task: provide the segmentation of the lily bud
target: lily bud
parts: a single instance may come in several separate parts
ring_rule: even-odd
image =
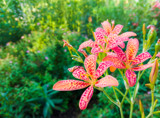
[[[64,40],[63,39],[64,44],[63,47],[67,46],[68,48],[73,49],[73,46],[71,44],[70,45],[68,41]]]
[[[153,86],[149,83],[147,84],[145,84],[145,86],[151,89],[152,87]]]
[[[155,45],[155,49],[156,55],[160,49],[160,39],[158,39],[157,43]]]
[[[144,22],[142,30],[143,31],[143,35],[147,34],[146,33],[145,24]]]
[[[92,23],[90,22],[92,22],[92,17],[90,15],[88,18],[88,22]]]
[[[141,114],[141,118],[145,118],[144,110],[141,100],[139,100],[139,105]]]
[[[81,57],[80,56],[72,55],[71,55],[73,60],[75,60],[75,61],[83,63],[83,61]]]
[[[112,66],[110,66],[110,71],[113,72],[116,70],[116,67]]]
[[[111,21],[112,25],[112,30],[113,30],[115,25],[115,21],[113,20]]]
[[[148,32],[147,39],[147,46],[149,46],[149,48],[156,38],[157,34],[157,33],[154,26],[152,25],[151,25],[146,28],[150,28],[150,31]]]
[[[149,79],[150,83],[154,85],[156,81],[158,73],[158,60],[156,59],[152,67],[152,68]]]

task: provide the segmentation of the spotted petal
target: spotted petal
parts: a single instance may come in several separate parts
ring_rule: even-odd
[[[80,99],[79,106],[79,107],[81,110],[85,110],[86,109],[91,98],[92,98],[93,92],[94,91],[93,86],[91,86],[87,88],[83,93]]]
[[[83,67],[81,67],[77,68],[77,69],[73,71],[72,75],[76,78],[81,79],[87,81],[90,79],[87,77],[87,73],[85,71]]]
[[[87,57],[84,62],[85,70],[86,68],[87,73],[94,76],[95,75],[96,65],[97,56],[93,55],[91,55]]]
[[[140,54],[133,60],[132,65],[133,63],[133,65],[141,63],[148,59],[152,57],[148,52],[145,52]]]
[[[119,84],[116,78],[113,77],[109,75],[97,81],[97,84],[96,82],[95,86],[100,87],[113,86],[118,86]]]
[[[106,35],[107,37],[107,34],[105,30],[99,27],[99,28],[96,29],[96,32],[100,32],[105,36]]]
[[[133,32],[124,32],[126,33],[122,33],[122,34],[118,36],[123,37],[128,37],[128,38],[132,36],[137,36],[137,34]]]
[[[127,60],[133,60],[135,57],[137,53],[139,47],[139,43],[138,39],[130,39],[128,42],[127,46],[126,53]]]
[[[123,27],[123,25],[118,25],[120,24],[116,25],[112,32],[114,34],[119,34],[121,31]]]
[[[122,41],[120,37],[119,38],[117,34],[110,34],[108,37],[108,44],[107,48],[110,49],[111,49],[123,43],[123,39]]]
[[[94,32],[94,36],[97,44],[100,44],[102,47],[105,43],[104,39],[105,39],[104,35],[100,32]]]
[[[102,74],[103,76],[103,74],[106,70],[107,68],[113,65],[113,63],[109,61],[103,61],[105,62],[101,62],[98,67],[96,71],[96,75],[95,73],[96,79],[100,77]]]
[[[80,51],[85,48],[88,47],[93,47],[94,43],[92,40],[88,40],[88,41],[83,42],[79,47],[78,51]]]
[[[146,65],[137,66],[139,67],[132,68],[132,70],[137,71],[141,71],[153,66],[153,64],[144,64]]]
[[[126,56],[122,49],[117,46],[118,47],[113,48],[112,50],[117,54],[118,58],[122,60],[124,62],[126,62],[127,58],[126,60]]]
[[[125,67],[125,66],[121,60],[122,59],[119,59],[117,55],[113,53],[110,54],[109,52],[109,56],[108,54],[105,58],[104,57],[102,61],[111,61],[112,62],[114,67],[122,69],[126,68]],[[112,54],[112,55],[111,56],[111,54]]]
[[[96,46],[92,48],[91,51],[92,54],[97,54],[101,52],[103,52],[103,50],[98,46]]]
[[[131,87],[135,85],[136,83],[136,75],[134,71],[128,69],[127,71],[126,69],[126,73],[125,73],[128,80],[129,86]]]
[[[111,25],[108,21],[105,21],[101,23],[103,28],[106,32],[107,36],[109,35],[112,30]]]
[[[88,84],[90,83],[82,82],[84,81],[72,80],[60,80],[62,81],[58,81],[58,82],[54,84],[53,89],[53,90],[62,91],[69,91],[81,89],[85,88],[90,85]]]

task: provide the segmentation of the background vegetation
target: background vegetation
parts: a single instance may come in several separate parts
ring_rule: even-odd
[[[155,16],[156,14],[155,10],[151,10],[155,0],[77,0],[0,0],[0,76],[0,117],[5,118],[13,118],[11,117],[20,118],[47,118],[51,117],[58,118],[74,118],[78,117],[89,118],[106,118],[108,117],[119,118],[119,112],[117,108],[108,101],[102,93],[95,91],[98,95],[95,94],[87,110],[81,112],[78,108],[78,102],[81,95],[82,91],[76,92],[61,92],[53,91],[52,88],[53,84],[59,80],[73,78],[73,76],[68,72],[68,68],[79,64],[71,59],[67,48],[63,48],[63,39],[68,39],[73,46],[77,49],[82,42],[89,39],[93,39],[92,33],[97,27],[101,26],[101,23],[107,19],[110,21],[115,19],[115,23],[124,25],[123,31],[133,31],[139,35],[137,37],[142,44],[142,26],[144,22],[146,25],[156,25],[158,33],[157,41],[160,36],[160,22],[159,20],[160,16]],[[148,82],[148,76],[150,72],[149,68],[142,78],[139,92],[137,97],[141,98],[145,108],[146,108],[145,113],[148,113],[147,109],[149,108],[150,102],[150,94],[144,84]],[[156,98],[160,101],[160,79],[158,79],[156,93],[157,93]],[[135,112],[134,117],[138,118],[137,114],[140,116],[138,104],[138,100],[137,98],[137,103],[134,109],[138,109]],[[125,109],[125,117],[128,117],[128,110],[129,106],[126,102]],[[112,75],[117,77],[120,83],[121,78],[117,71]],[[149,50],[152,55],[154,52],[154,45],[153,48]],[[107,88],[110,94],[112,92],[111,88]],[[157,105],[157,109],[160,109],[160,102]],[[119,86],[122,91],[125,86]],[[142,51],[141,47],[138,51]],[[157,118],[160,117],[158,114]]]

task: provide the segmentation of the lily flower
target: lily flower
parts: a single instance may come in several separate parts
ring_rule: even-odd
[[[114,27],[114,22],[112,22],[112,27],[111,25],[108,21],[104,21],[103,23],[102,21],[102,27],[104,28],[100,28],[100,27],[96,29],[96,32],[94,32],[95,41],[89,40],[82,43],[79,47],[78,51],[82,52],[81,51],[85,48],[88,47],[92,47],[91,53],[94,54],[96,54],[100,52],[107,52],[111,49],[118,46],[119,44],[123,49],[125,46],[124,41],[128,41],[130,36],[136,36],[136,33],[132,32],[127,32],[123,33],[120,35],[118,35],[121,31],[123,27],[123,26],[119,24]]]
[[[71,74],[76,78],[84,81],[74,80],[63,80],[59,81],[53,86],[53,90],[62,91],[71,91],[81,89],[88,87],[84,92],[81,97],[80,100],[79,104],[79,108],[82,110],[86,109],[89,102],[93,94],[93,88],[94,86],[99,87],[114,86],[118,86],[119,83],[118,82],[115,78],[109,75],[108,75],[103,78],[99,80],[97,80],[106,70],[106,69],[112,65],[112,62],[107,61],[103,62],[100,63],[96,71],[96,64],[97,56],[93,55],[90,55],[85,59],[84,64],[86,71],[85,71],[83,67],[78,66],[74,66],[74,67],[68,69],[70,72],[74,72]]]
[[[155,55],[160,58],[160,52],[157,53],[159,54]]]
[[[136,73],[133,71],[139,71],[144,70],[152,66],[154,64],[150,64],[142,65],[141,63],[148,59],[152,57],[148,52],[144,52],[140,54],[137,57],[136,55],[138,51],[139,46],[139,42],[138,39],[130,39],[128,42],[126,52],[125,54],[120,47],[113,48],[113,51],[116,53],[111,52],[113,53],[108,53],[108,55],[102,60],[105,61],[111,61],[115,64],[113,66],[117,68],[123,69],[127,69],[125,73],[126,77],[127,77],[128,81],[130,87],[134,86],[136,83]]]

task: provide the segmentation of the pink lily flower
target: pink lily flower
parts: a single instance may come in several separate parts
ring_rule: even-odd
[[[160,52],[157,53],[159,54],[155,55],[160,58]]]
[[[105,61],[111,61],[115,64],[113,66],[117,68],[123,69],[127,69],[125,74],[128,80],[129,86],[131,87],[135,85],[136,83],[136,75],[134,71],[139,71],[144,70],[152,66],[154,64],[138,65],[139,64],[152,57],[148,52],[144,52],[140,54],[137,57],[136,55],[138,51],[139,45],[139,41],[136,39],[130,39],[128,42],[127,46],[126,53],[123,52],[121,48],[117,47],[112,50],[116,53],[108,53],[108,55],[102,60]]]
[[[94,33],[95,41],[89,40],[82,43],[79,47],[78,51],[81,52],[82,52],[83,49],[87,47],[92,47],[91,53],[94,54],[96,54],[100,52],[107,52],[111,49],[117,47],[119,44],[123,49],[125,46],[124,41],[128,41],[130,36],[136,36],[136,33],[132,32],[126,32],[120,35],[118,35],[121,31],[123,27],[123,26],[119,24],[114,27],[114,22],[112,22],[112,27],[111,25],[108,21],[104,21],[103,23],[102,21],[102,27],[104,28],[97,28],[95,33],[94,31]]]
[[[89,102],[93,94],[93,88],[94,86],[99,87],[114,86],[118,86],[119,83],[118,82],[115,78],[109,75],[108,75],[103,78],[99,80],[97,80],[106,70],[106,69],[112,65],[112,62],[107,61],[103,62],[100,63],[96,71],[96,64],[97,56],[93,55],[90,55],[85,59],[84,64],[86,71],[85,71],[83,67],[78,66],[74,66],[74,67],[68,69],[70,72],[74,72],[71,74],[76,78],[84,81],[74,80],[63,80],[59,81],[53,85],[53,90],[62,91],[69,91],[81,89],[88,87],[84,92],[81,97],[80,100],[79,104],[79,108],[82,110],[86,109]]]

